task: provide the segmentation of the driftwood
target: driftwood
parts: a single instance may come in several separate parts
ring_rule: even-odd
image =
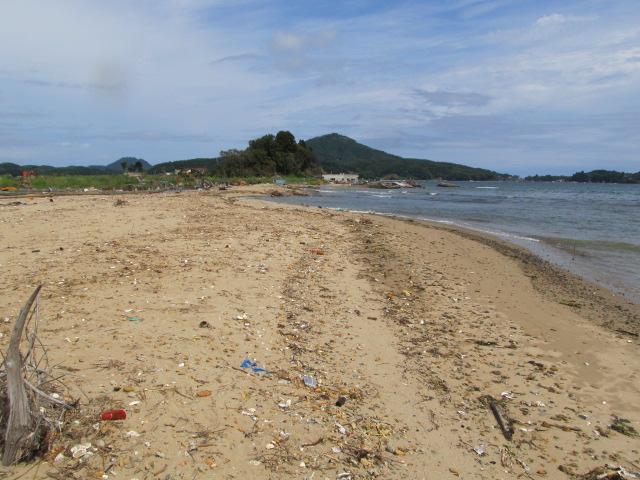
[[[54,377],[50,372],[46,350],[37,337],[38,321],[38,296],[42,286],[38,286],[27,300],[16,319],[0,374],[0,403],[0,441],[3,449],[2,462],[5,467],[45,450],[47,434],[53,430],[61,428],[64,412],[75,407],[65,402],[55,390],[60,391],[63,386],[59,377]],[[20,348],[23,338],[26,339],[27,352],[23,356]]]
[[[33,429],[33,419],[31,415],[29,401],[26,392],[22,372],[23,366],[20,351],[20,343],[25,325],[31,308],[41,289],[41,285],[36,288],[23,307],[15,323],[6,356],[5,363],[8,403],[9,412],[5,435],[4,450],[2,462],[5,467],[14,463],[19,452]]]
[[[510,422],[507,417],[502,410],[500,403],[493,397],[489,395],[485,395],[479,398],[480,402],[489,407],[493,414],[504,436],[507,440],[511,440],[513,436],[513,430]]]

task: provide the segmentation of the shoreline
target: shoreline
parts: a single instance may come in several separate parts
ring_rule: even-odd
[[[432,477],[569,479],[610,463],[633,472],[639,441],[610,428],[619,416],[640,431],[637,406],[640,401],[638,339],[600,326],[596,316],[616,307],[608,303],[589,318],[590,302],[579,308],[556,302],[556,281],[582,292],[569,277],[490,239],[480,240],[466,233],[416,221],[282,204],[250,196],[268,194],[275,187],[266,185],[210,192],[104,195],[30,199],[22,205],[0,209],[1,239],[0,261],[6,286],[0,344],[5,349],[13,319],[34,284],[42,283],[40,334],[51,360],[66,377],[63,398],[80,399],[80,407],[51,446],[65,458],[9,467],[12,476],[38,465],[34,478],[100,478],[109,463],[119,478],[147,478],[174,474],[266,479],[281,478],[423,479]],[[514,431],[511,440],[504,437],[484,399],[489,396],[496,400]],[[126,408],[126,421],[96,423],[102,410]],[[70,447],[91,442],[91,456],[74,460]],[[262,373],[241,367],[249,359],[268,372]]]
[[[372,211],[340,210],[330,207],[321,208],[338,213],[349,213],[390,219],[400,222],[422,224],[429,228],[447,231],[489,246],[507,257],[516,259],[539,293],[550,299],[584,314],[597,324],[626,335],[636,338],[640,336],[640,304],[609,288],[583,277],[560,265],[550,262],[537,253],[521,245],[499,235],[459,225],[452,222],[413,218],[406,216]],[[308,205],[279,203],[266,197],[257,199],[280,206],[300,207],[313,210],[319,207]]]

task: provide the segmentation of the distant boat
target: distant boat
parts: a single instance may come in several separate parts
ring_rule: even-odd
[[[459,187],[459,185],[446,181],[439,181],[437,185],[439,187],[455,188]]]

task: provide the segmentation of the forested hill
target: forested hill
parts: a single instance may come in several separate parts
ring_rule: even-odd
[[[377,179],[390,175],[396,175],[403,178],[426,179],[442,178],[449,180],[501,180],[511,177],[506,174],[502,174],[489,170],[451,163],[439,162],[428,160],[405,158],[374,149],[345,136],[333,133],[306,140],[306,145],[312,150],[320,165],[325,172],[349,172],[358,173],[361,177]]]
[[[152,168],[152,173],[170,172],[179,169],[199,167],[206,168],[209,174],[229,177],[264,176],[282,175],[305,176],[319,175],[320,171],[315,158],[302,140],[297,142],[293,134],[288,131],[279,131],[276,135],[270,134],[249,141],[247,148],[243,150],[234,149],[220,152],[220,156],[216,158],[201,158],[163,163],[157,165]]]

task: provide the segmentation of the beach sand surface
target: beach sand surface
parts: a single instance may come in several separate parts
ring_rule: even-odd
[[[272,187],[256,186],[225,191],[23,198],[22,205],[0,206],[0,265],[2,269],[1,345],[4,352],[17,312],[37,284],[44,284],[39,302],[39,336],[68,389],[60,394],[80,401],[61,434],[52,440],[53,456],[1,470],[10,478],[144,479],[245,478],[382,478],[397,479],[468,478],[488,479],[527,478],[566,479],[606,465],[640,473],[640,439],[609,429],[616,416],[626,418],[640,432],[640,351],[636,327],[638,308],[568,276],[546,275],[507,249],[462,233],[420,223],[324,209],[277,205],[245,197],[268,192]],[[488,406],[487,395],[497,400],[515,434],[506,440]],[[129,415],[125,421],[100,422],[101,410],[124,407]],[[70,447],[91,442],[90,455],[71,459]],[[268,373],[240,367],[247,358]]]

